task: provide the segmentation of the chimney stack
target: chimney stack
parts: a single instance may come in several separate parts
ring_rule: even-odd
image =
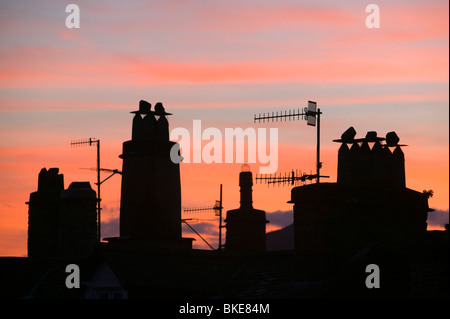
[[[132,139],[123,143],[123,152],[119,157],[123,159],[121,194],[120,221],[120,238],[125,238],[144,241],[148,243],[165,242],[179,243],[182,239],[181,220],[181,189],[179,164],[171,161],[170,150],[178,144],[169,140],[169,128],[166,116],[171,114],[166,112],[162,104],[158,102],[155,106],[155,111],[151,110],[151,104],[141,100],[139,104],[139,110],[131,112],[135,114],[133,121],[132,134]],[[183,241],[191,248],[192,243],[191,239]]]
[[[64,189],[64,178],[63,174],[59,174],[59,168],[50,168],[49,170],[42,168],[38,177],[38,190],[30,194],[30,198],[27,203],[29,206],[28,217],[28,257],[35,258],[49,258],[57,256],[57,251],[58,231],[60,212],[60,197],[61,193]]]
[[[356,132],[352,126],[347,131],[343,133],[340,139],[333,141],[342,143],[338,153],[338,173],[337,182],[342,185],[361,187],[371,187],[406,188],[405,177],[404,155],[401,147],[407,145],[402,145],[398,143],[400,139],[395,132],[390,132],[386,134],[386,138],[377,137],[377,132],[371,131],[367,133],[365,138],[355,139]],[[395,148],[392,153],[390,148]],[[383,140],[387,142],[382,144]],[[351,145],[350,149],[347,144]]]
[[[237,252],[264,252],[266,249],[266,236],[265,231],[267,220],[266,221],[265,211],[254,209],[252,203],[252,187],[253,183],[252,174],[248,165],[244,164],[241,169],[239,177],[240,195],[240,208],[238,209],[227,211],[226,220],[226,239],[225,250]]]

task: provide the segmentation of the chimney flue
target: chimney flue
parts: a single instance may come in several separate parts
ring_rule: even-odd
[[[253,208],[252,203],[252,187],[253,183],[252,178],[252,172],[250,171],[250,167],[246,164],[244,164],[241,169],[240,175],[239,175],[240,197],[240,205],[241,209],[251,209]]]

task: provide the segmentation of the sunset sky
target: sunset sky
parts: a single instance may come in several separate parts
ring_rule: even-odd
[[[185,0],[133,1],[73,1],[80,7],[80,28],[68,29],[66,25],[66,2],[53,0],[29,1],[8,1],[0,0],[0,256],[27,256],[28,194],[37,190],[37,177],[41,168],[58,167],[64,176],[65,188],[73,181],[90,181],[95,188],[96,173],[82,168],[96,167],[95,147],[70,148],[70,140],[94,137],[101,140],[101,164],[103,168],[122,169],[122,143],[131,138],[132,111],[137,110],[139,101],[162,102],[167,111],[173,113],[169,118],[170,129],[182,127],[192,131],[193,120],[202,120],[202,128],[215,127],[223,132],[227,128],[278,128],[278,172],[288,172],[294,168],[308,173],[315,170],[316,130],[301,120],[279,123],[253,124],[253,114],[306,107],[308,100],[316,101],[321,110],[321,146],[322,174],[331,176],[327,181],[336,182],[338,144],[332,143],[351,125],[356,129],[358,137],[364,137],[368,131],[377,131],[379,136],[395,130],[405,147],[407,187],[419,191],[432,188],[434,195],[428,203],[437,211],[429,214],[429,229],[440,229],[448,222],[449,200],[449,1],[381,0],[373,1],[380,7],[380,28],[366,28],[366,3],[362,1],[288,0],[199,1]],[[240,207],[238,179],[242,163],[225,164],[185,163],[181,165],[182,207],[213,205],[219,198],[219,186],[223,184],[224,211]],[[282,227],[292,222],[291,187],[270,187],[258,184],[253,187],[254,207],[267,211],[268,231]],[[120,176],[115,176],[102,185],[103,237],[118,235],[117,221],[120,207]],[[182,217],[200,219],[193,225],[212,243],[217,243],[217,219],[213,213],[186,214]],[[188,228],[182,236],[197,238]],[[254,174],[259,171],[259,163],[250,165]],[[198,237],[194,247],[205,248]]]

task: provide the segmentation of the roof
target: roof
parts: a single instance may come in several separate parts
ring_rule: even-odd
[[[128,294],[129,299],[271,299],[314,298],[395,297],[448,298],[448,232],[430,232],[427,238],[409,246],[381,245],[372,245],[365,248],[349,260],[339,265],[327,268],[326,258],[313,253],[300,255],[296,250],[272,251],[260,253],[236,253],[201,250],[167,250],[118,249],[109,244],[102,245],[91,258],[82,260],[51,260],[41,261],[24,257],[0,257],[0,298],[5,299],[30,298],[59,299],[85,298],[87,284],[101,265],[107,264]],[[389,291],[380,289],[369,293],[363,283],[367,275],[364,270],[368,263],[377,263],[384,270],[383,285],[393,287]],[[82,289],[67,289],[65,285],[67,274],[64,269],[70,262],[80,266]],[[401,277],[406,286],[395,285]],[[319,275],[324,270],[327,275]]]

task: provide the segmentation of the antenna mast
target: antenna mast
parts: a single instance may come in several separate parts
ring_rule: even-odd
[[[280,114],[272,112],[272,114],[268,113],[259,114],[258,116],[254,115],[254,122],[269,121],[273,122],[274,120],[278,121],[278,119],[286,121],[287,118],[295,120],[301,118],[306,120],[308,125],[317,127],[317,139],[316,162],[316,173],[313,177],[315,178],[317,183],[320,183],[320,177],[329,177],[327,176],[321,176],[320,171],[322,164],[320,161],[320,114],[322,114],[319,107],[317,109],[317,103],[313,101],[308,101],[308,107],[305,107],[302,111],[301,109],[293,110],[289,110],[289,114],[287,111],[281,111]],[[292,182],[294,179],[292,176]],[[295,177],[299,179],[301,177]],[[277,182],[274,179],[273,182]]]
[[[290,173],[286,173],[282,174],[280,173],[276,174],[270,174],[256,175],[255,180],[260,183],[265,182],[268,184],[282,184],[293,185],[291,186],[298,185],[299,182],[301,182],[303,186],[307,180],[311,181],[318,178],[316,174],[310,174],[302,173],[296,170],[292,170]],[[319,176],[321,177],[328,178],[330,176],[323,176]]]
[[[77,146],[89,146],[96,145],[97,149],[97,168],[96,166],[97,174],[97,184],[96,182],[97,188],[97,241],[100,242],[101,240],[101,204],[100,187],[101,183],[100,178],[100,140],[94,138],[91,138],[87,139],[77,140],[71,141],[71,145],[72,147]]]
[[[217,250],[221,251],[223,246],[222,241],[222,228],[226,226],[222,226],[222,212],[223,208],[222,199],[222,184],[220,184],[220,199],[216,202],[214,206],[210,206],[193,208],[186,208],[182,210],[185,212],[190,212],[207,211],[211,211],[211,210],[215,211],[215,215],[219,217],[219,242]],[[182,219],[182,222],[186,223],[191,229],[193,229],[186,222],[186,219]],[[204,239],[194,230],[200,237],[201,238],[211,247],[206,241],[205,239]]]

